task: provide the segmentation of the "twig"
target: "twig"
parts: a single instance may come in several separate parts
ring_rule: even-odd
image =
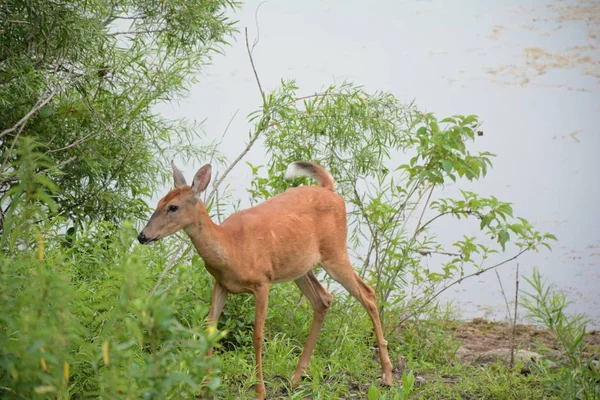
[[[76,146],[87,140],[96,133],[94,132],[93,132],[89,134],[80,139],[75,141],[70,144],[60,148],[48,150],[45,154],[49,154],[54,153],[61,151],[63,151]]]
[[[502,284],[501,279],[496,269],[495,271],[494,271],[496,275],[500,286],[501,292],[502,295],[505,302],[506,307],[509,321],[512,320],[512,317],[509,304]]]
[[[4,171],[5,167],[10,156],[17,142],[19,137],[27,123],[23,123],[19,129],[12,142],[9,149],[8,149],[2,162],[2,164],[0,164],[0,174]]]
[[[221,176],[215,183],[212,190],[207,198],[207,202],[209,202],[215,194],[218,187],[237,164],[249,151],[260,136],[264,132],[265,128],[262,128],[263,124],[261,123],[254,134],[246,147],[238,156],[229,166]],[[247,28],[245,28],[246,46],[250,61],[259,89],[264,104],[265,97],[260,80],[253,61],[252,52],[249,46],[248,39]]]
[[[111,36],[122,35],[129,35],[144,34],[157,33],[161,33],[166,31],[166,29],[158,29],[156,30],[149,30],[129,31],[121,31],[110,33]]]
[[[51,171],[61,167],[77,159],[77,156],[74,156],[70,158],[66,160],[65,160],[54,166],[43,170],[37,173],[38,174],[43,174]],[[0,179],[0,184],[2,184],[17,181],[20,179],[18,176],[13,176],[9,177]]]
[[[420,231],[421,222],[431,198],[433,191],[435,187],[436,186],[432,185],[424,206],[416,226],[415,232],[413,236],[416,237],[416,236]]]
[[[460,257],[461,259],[463,255],[459,253],[446,252],[442,251],[426,250],[419,250],[415,252],[418,252],[420,255],[425,256],[429,256],[432,254],[437,254],[455,257]]]
[[[33,115],[47,104],[54,96],[58,91],[58,85],[47,95],[42,95],[36,103],[28,113],[22,118],[12,127],[5,130],[0,134],[0,138],[18,129],[20,126],[25,124]]]
[[[248,34],[247,27],[245,27],[245,36],[246,46],[251,65],[255,76],[256,81],[260,92],[264,103],[265,96],[264,98],[264,93],[254,62],[252,55],[252,51],[250,48],[248,40]],[[255,42],[252,49],[254,48],[254,46],[259,42]]]
[[[216,207],[217,219],[220,225],[222,223],[220,207],[219,202],[219,198],[218,185],[216,185],[218,178],[218,172],[215,177],[215,184],[213,185],[215,193],[215,203],[214,203]]]
[[[518,304],[519,282],[519,263],[517,263],[516,273],[515,280],[515,298],[514,313],[514,317],[512,331],[512,337],[511,352],[510,365],[511,369],[514,365],[515,342],[516,336],[516,326],[517,322]]]
[[[230,119],[226,127],[221,136],[220,141],[216,144],[215,145],[215,151],[221,145],[232,123],[239,111],[239,109],[237,109]],[[210,165],[214,159],[214,151],[209,161]]]
[[[230,119],[223,133],[219,142],[214,146],[214,150],[211,155],[211,157],[208,164],[212,164],[215,154],[216,150],[222,143],[227,133],[232,122],[239,111],[239,108],[233,115]],[[210,196],[205,193],[204,199],[204,203],[208,203],[214,194],[219,194],[216,192],[218,185],[222,182],[218,180],[218,175],[216,175],[213,185],[213,191],[210,192]]]
[[[258,130],[255,134],[250,141],[246,147],[238,156],[233,162],[225,171],[221,177],[216,181],[211,192],[210,193],[207,198],[207,202],[210,202],[216,191],[216,188],[222,183],[225,178],[231,171],[240,160],[247,154],[259,137],[262,131]]]
[[[443,292],[467,279],[477,276],[501,266],[512,261],[516,259],[526,252],[530,248],[525,248],[520,250],[517,254],[512,257],[494,265],[480,270],[455,280],[450,283],[439,290],[431,296],[414,311],[408,314],[406,317],[399,321],[398,326],[402,325],[406,321],[421,311],[429,304],[435,299],[440,296]]]
[[[255,20],[257,35],[253,43],[251,50],[252,53],[255,47],[258,43],[260,39],[260,32],[258,20],[258,12],[260,8],[266,1],[262,1],[257,7],[255,11]]]
[[[332,92],[328,93],[316,93],[311,95],[307,95],[294,98],[294,101],[299,101],[307,99],[319,97],[334,96],[342,96],[347,94],[345,93],[339,93]]]
[[[174,255],[165,266],[165,267],[161,273],[155,285],[148,295],[149,298],[152,297],[160,286],[165,277],[174,267],[176,263],[176,262],[180,260],[180,257],[175,257]],[[183,242],[176,251],[175,254],[177,254],[181,251],[183,247]]]

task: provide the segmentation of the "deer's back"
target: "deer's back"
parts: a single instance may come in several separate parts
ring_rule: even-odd
[[[236,254],[235,259],[241,260],[248,265],[261,264],[270,264],[273,269],[269,272],[273,281],[293,279],[305,273],[307,269],[321,262],[330,252],[346,250],[346,216],[345,203],[342,197],[324,188],[312,186],[303,186],[291,189],[260,204],[233,214],[223,222],[222,227],[230,230],[231,247]]]

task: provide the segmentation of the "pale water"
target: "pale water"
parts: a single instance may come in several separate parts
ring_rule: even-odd
[[[349,80],[365,86],[368,91],[387,90],[406,103],[414,99],[419,108],[436,113],[440,117],[456,114],[477,114],[483,122],[484,135],[476,146],[497,154],[493,169],[484,181],[460,187],[514,203],[514,213],[528,218],[539,230],[552,232],[560,239],[554,250],[528,254],[519,259],[521,273],[528,277],[533,267],[538,267],[545,278],[567,293],[575,303],[571,310],[587,313],[596,327],[600,326],[600,177],[600,2],[596,1],[384,1],[266,1],[257,12],[261,38],[253,53],[264,90],[276,88],[282,78],[296,79],[302,93],[311,94],[331,84]],[[218,139],[234,113],[239,110],[220,148],[232,160],[245,147],[250,127],[244,117],[260,105],[260,97],[246,52],[242,27],[247,26],[251,42],[256,36],[255,11],[260,2],[248,2],[237,15],[241,29],[236,43],[207,67],[185,101],[159,108],[167,116],[200,120],[207,118],[204,127],[209,138]],[[444,298],[456,302],[464,318],[479,316],[502,319],[506,313],[496,274],[489,273],[467,281],[448,291]],[[476,225],[448,219],[433,227],[442,240],[459,239],[463,233],[476,233]],[[242,162],[227,179],[238,197],[244,198],[250,172]],[[509,298],[513,296],[516,262],[498,269]],[[254,164],[264,163],[264,148],[259,143],[245,158]],[[188,178],[207,160],[195,160],[193,165],[180,166]],[[457,195],[457,186],[448,184],[441,196]],[[436,269],[439,259],[427,259],[428,268]]]

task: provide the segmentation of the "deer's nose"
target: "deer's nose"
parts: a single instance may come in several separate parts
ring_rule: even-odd
[[[139,243],[142,244],[146,243],[148,240],[148,239],[144,233],[143,231],[139,233],[138,238]]]

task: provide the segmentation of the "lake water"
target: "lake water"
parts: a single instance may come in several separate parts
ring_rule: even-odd
[[[552,250],[523,255],[519,260],[521,275],[530,276],[532,268],[538,267],[545,279],[567,293],[574,302],[571,310],[588,314],[594,327],[600,327],[600,177],[600,1],[395,1],[288,1],[265,1],[257,12],[261,38],[253,53],[264,90],[276,88],[282,78],[296,79],[302,93],[311,94],[331,84],[349,80],[362,85],[369,91],[386,90],[405,102],[415,99],[419,109],[434,112],[440,117],[455,114],[477,114],[483,122],[484,137],[479,139],[476,147],[497,154],[493,169],[483,181],[459,186],[485,196],[492,195],[513,203],[515,214],[528,218],[539,230],[553,232],[559,240]],[[201,120],[207,118],[204,127],[209,138],[218,139],[237,110],[221,149],[231,160],[245,147],[250,126],[244,117],[260,105],[260,97],[246,53],[243,30],[247,26],[251,42],[257,36],[255,12],[260,2],[249,2],[234,16],[240,20],[238,40],[206,68],[186,100],[159,108],[167,116]],[[505,318],[505,308],[496,274],[490,273],[466,281],[447,292],[444,298],[455,302],[464,318],[479,316],[497,319]],[[434,228],[440,238],[460,238],[463,233],[476,231],[474,226],[449,219]],[[225,181],[233,187],[235,196],[244,197],[250,170],[241,162]],[[507,264],[498,270],[508,296],[513,298],[516,263]],[[245,158],[254,164],[264,163],[264,149],[259,142]],[[195,160],[194,165],[179,166],[189,178],[205,160]],[[449,185],[437,195],[448,196],[458,193],[456,185]],[[437,259],[427,259],[428,268],[437,269]]]

